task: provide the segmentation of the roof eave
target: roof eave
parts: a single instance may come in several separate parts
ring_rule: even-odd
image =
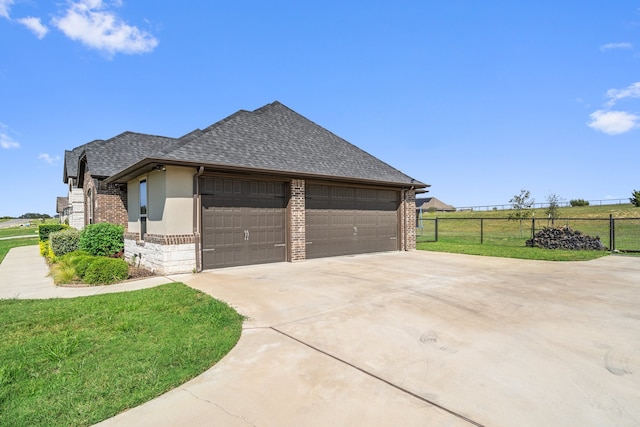
[[[431,185],[415,180],[404,182],[369,179],[354,177],[342,177],[338,176],[306,173],[302,172],[264,169],[252,168],[219,164],[200,163],[187,161],[171,160],[156,158],[147,158],[109,177],[104,181],[107,183],[125,183],[134,178],[150,171],[157,165],[166,165],[190,167],[198,168],[202,166],[208,168],[226,172],[234,172],[251,173],[265,175],[294,176],[298,178],[360,183],[368,183],[374,185],[381,185],[408,188],[412,187],[419,192],[425,192],[429,190],[423,190]]]

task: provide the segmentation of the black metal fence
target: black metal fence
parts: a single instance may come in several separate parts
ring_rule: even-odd
[[[607,218],[560,218],[555,220],[534,218],[521,221],[501,218],[422,218],[417,220],[417,242],[426,242],[445,241],[453,243],[481,243],[500,244],[510,246],[524,246],[524,242],[542,228],[552,226],[568,226],[587,235],[600,238],[603,244],[612,251],[629,252],[640,252],[640,218],[615,218],[611,216]]]

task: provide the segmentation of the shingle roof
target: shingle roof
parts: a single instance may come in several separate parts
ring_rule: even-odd
[[[430,197],[428,198],[416,198],[416,207],[425,210],[430,208],[434,208],[439,211],[454,211],[457,209],[453,206],[445,203],[438,199],[434,197]]]
[[[88,169],[92,176],[97,177],[108,177],[128,167],[155,152],[174,144],[177,140],[173,138],[129,132],[125,132],[108,140],[102,141],[96,141],[85,145],[84,151],[87,157]]]
[[[108,181],[123,181],[155,163],[191,165],[270,172],[277,172],[304,177],[313,177],[365,181],[392,184],[412,185],[419,189],[427,186],[387,164],[276,101],[253,111],[241,110],[203,130],[197,129],[178,139],[130,132],[126,132],[108,140],[97,140],[65,152],[65,183],[67,176],[78,176],[78,159],[86,155],[88,171],[95,177],[108,177]]]
[[[64,162],[63,179],[63,183],[68,183],[68,178],[76,178],[78,173],[78,161],[80,156],[87,146],[91,144],[98,142],[102,140],[97,140],[82,145],[77,147],[72,150],[65,150]]]
[[[292,173],[308,176],[333,177],[390,183],[414,185],[420,187],[425,185],[408,176],[276,101],[252,112],[241,110],[203,130],[200,135],[178,144],[170,149],[148,156],[156,160],[168,163],[172,161],[214,166],[220,166]]]

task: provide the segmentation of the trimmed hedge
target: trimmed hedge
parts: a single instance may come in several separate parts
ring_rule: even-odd
[[[124,227],[120,225],[105,223],[98,223],[87,226],[80,232],[79,249],[85,251],[94,256],[112,256],[124,250]]]
[[[88,265],[83,278],[86,284],[109,284],[119,282],[125,280],[128,276],[128,265],[124,260],[117,258],[97,258]]]
[[[69,228],[60,231],[49,233],[49,243],[54,254],[59,257],[77,250],[78,249],[80,233],[77,229]]]
[[[69,227],[63,224],[44,224],[38,226],[39,239],[41,242],[48,241],[50,233],[63,230]]]

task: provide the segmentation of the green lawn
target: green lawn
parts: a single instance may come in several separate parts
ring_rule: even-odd
[[[232,349],[240,337],[243,318],[227,305],[180,283],[175,283],[144,290],[72,299],[32,300],[0,300],[0,426],[85,426],[93,424],[154,398],[198,375],[213,365]]]
[[[6,237],[21,236],[31,236],[38,237],[38,228],[33,226],[29,227],[13,227],[4,229],[0,229],[0,238]]]
[[[624,204],[620,205],[609,205],[576,207],[563,207],[559,208],[559,217],[564,218],[609,218],[610,214],[617,218],[640,218],[640,208],[636,207],[631,204]],[[499,218],[506,217],[512,210],[492,210],[482,211],[477,211],[436,212],[430,213],[424,212],[424,218],[435,218],[436,216],[440,218],[462,217],[469,218]],[[545,208],[538,208],[533,210],[536,218],[546,218]]]
[[[417,249],[430,251],[499,257],[525,259],[556,261],[585,261],[594,259],[609,255],[609,252],[603,251],[581,251],[553,250],[538,248],[530,248],[523,245],[519,246],[510,246],[502,244],[460,242],[440,241],[438,242],[417,243]]]
[[[417,229],[417,238],[420,249],[491,256],[504,256],[518,258],[566,260],[581,259],[592,259],[605,255],[604,253],[566,252],[526,248],[525,241],[531,237],[532,219],[522,221],[507,221],[509,210],[500,211],[468,211],[445,213],[423,213],[422,227]],[[609,215],[617,219],[615,223],[615,248],[624,251],[640,250],[640,209],[630,204],[614,205],[560,208],[560,218],[552,225],[559,226],[568,226],[590,236],[599,237],[605,246],[610,247],[612,243],[609,234]],[[536,220],[536,232],[552,223],[547,218],[543,209],[536,209],[534,213]],[[435,238],[436,217],[438,221],[438,242],[434,242]]]

